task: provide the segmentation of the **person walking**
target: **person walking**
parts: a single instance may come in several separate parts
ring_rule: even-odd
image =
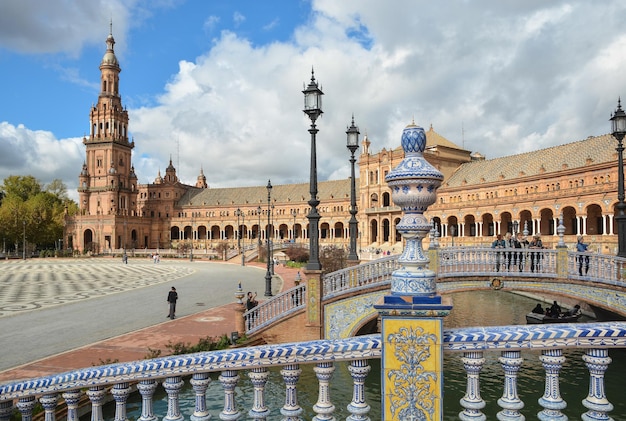
[[[169,304],[169,313],[167,317],[171,319],[175,319],[176,304],[178,297],[178,295],[175,287],[171,287],[171,289],[168,294],[167,301]]]

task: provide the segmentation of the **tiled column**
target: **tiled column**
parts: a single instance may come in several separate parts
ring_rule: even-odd
[[[416,420],[420,419],[439,420],[443,418],[443,317],[449,314],[452,307],[442,302],[442,298],[436,294],[435,272],[429,269],[429,259],[422,249],[422,240],[430,233],[431,225],[423,214],[436,199],[436,190],[443,180],[443,175],[424,159],[423,154],[426,142],[425,132],[421,127],[411,124],[404,129],[401,141],[405,156],[398,166],[388,173],[386,180],[391,189],[394,204],[401,207],[403,214],[397,228],[406,241],[405,247],[397,262],[402,266],[392,274],[391,293],[375,306],[381,316],[382,340],[382,352],[381,365],[383,420]]]

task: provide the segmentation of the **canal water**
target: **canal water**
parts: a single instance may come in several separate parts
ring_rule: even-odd
[[[454,309],[444,321],[444,328],[519,324],[525,324],[525,316],[538,302],[529,298],[500,291],[473,291],[452,294]],[[569,406],[563,411],[570,419],[578,419],[586,411],[581,402],[587,395],[589,387],[589,373],[581,358],[584,350],[565,350],[567,360],[561,372],[561,394]],[[528,420],[537,419],[536,414],[542,409],[537,402],[544,392],[545,373],[538,358],[540,352],[521,352],[524,360],[518,379],[518,393],[525,405],[522,412]],[[465,392],[466,376],[459,354],[444,353],[444,420],[456,420],[462,408],[459,403]],[[483,411],[489,420],[495,420],[497,412],[501,410],[496,401],[502,395],[504,380],[502,367],[498,361],[499,353],[485,352],[486,362],[481,373],[480,382],[481,395],[488,405]],[[626,400],[622,400],[623,377],[626,373],[626,351],[612,349],[609,353],[613,361],[605,375],[606,391],[609,401],[616,407],[610,414],[614,420],[626,421]],[[336,408],[334,415],[338,421],[350,415],[346,408],[352,397],[352,380],[347,369],[348,363],[338,363],[331,383],[330,397]],[[311,365],[303,365],[301,378],[298,382],[298,402],[303,409],[302,419],[311,420],[315,415],[311,408],[317,401],[318,383]],[[266,404],[272,410],[268,420],[283,419],[279,409],[284,403],[284,385],[278,368],[270,369],[270,380],[266,387]],[[380,360],[370,360],[371,371],[366,382],[366,399],[371,408],[369,415],[372,420],[381,419],[380,388]],[[253,389],[246,372],[240,372],[241,377],[236,398],[239,408],[243,413],[241,419],[247,419],[247,411],[252,407]],[[213,419],[218,419],[218,415],[223,407],[223,390],[214,373],[207,395],[207,404]],[[188,378],[185,378],[185,387],[180,397],[181,413],[188,420],[194,409],[195,397]],[[141,398],[136,392],[128,400],[128,418],[135,421],[141,414]],[[154,414],[164,415],[167,411],[167,396],[160,386],[155,395]],[[107,404],[104,409],[104,419],[114,419],[114,404]]]

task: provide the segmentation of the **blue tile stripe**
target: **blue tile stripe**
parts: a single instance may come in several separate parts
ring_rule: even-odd
[[[177,356],[173,356],[88,368],[55,375],[0,385],[0,402],[21,397],[101,385],[114,384],[120,382],[191,374],[200,371],[204,372],[221,371],[228,369],[243,370],[261,366],[275,366],[361,359],[381,359],[382,346],[381,335],[367,335],[347,339],[300,342],[207,352]],[[581,347],[586,348],[626,348],[626,322],[503,326],[464,328],[445,330],[443,335],[445,351],[510,350]]]

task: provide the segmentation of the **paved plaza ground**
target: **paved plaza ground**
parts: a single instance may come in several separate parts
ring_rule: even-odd
[[[164,344],[180,342],[196,343],[198,339],[209,336],[213,337],[229,333],[235,329],[235,291],[240,281],[244,290],[257,291],[262,300],[265,286],[265,266],[258,264],[248,264],[244,267],[238,264],[201,261],[162,260],[157,265],[145,259],[130,259],[127,265],[113,258],[92,259],[39,259],[0,262],[0,342],[3,348],[3,356],[0,360],[0,381],[50,374],[98,364],[103,361],[127,361],[145,358],[150,348],[166,351]],[[297,270],[280,266],[272,280],[272,290],[274,294],[293,284]],[[166,319],[167,310],[166,295],[172,285],[176,287],[180,297],[175,320]]]

